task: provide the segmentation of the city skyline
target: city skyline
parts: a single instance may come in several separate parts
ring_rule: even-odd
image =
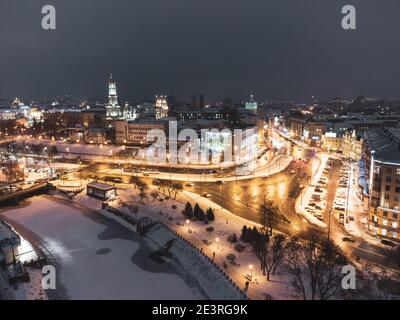
[[[356,0],[348,1],[168,0],[85,0],[2,0],[0,4],[0,229],[0,300],[137,300],[140,306],[131,310],[162,316],[247,315],[255,311],[253,301],[290,300],[400,300],[400,93],[398,85],[400,43],[397,36],[400,25],[398,0]]]

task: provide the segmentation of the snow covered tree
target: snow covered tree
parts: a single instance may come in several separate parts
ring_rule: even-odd
[[[244,225],[241,231],[241,234],[240,239],[245,242],[247,242],[248,234],[248,227],[245,225]]]
[[[185,206],[185,208],[182,213],[183,213],[183,214],[186,218],[191,219],[193,218],[193,208],[190,202],[186,202],[188,203]]]
[[[196,217],[196,220],[199,215],[199,212],[201,208],[200,207],[198,204],[199,203],[196,203],[193,209],[193,214],[195,219]]]
[[[213,211],[212,208],[208,208],[207,211],[206,216],[208,217],[206,217],[208,221],[213,221],[215,220],[215,216]]]

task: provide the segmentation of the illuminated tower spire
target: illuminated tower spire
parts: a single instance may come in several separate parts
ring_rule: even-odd
[[[110,75],[108,83],[108,104],[106,107],[106,113],[108,118],[116,118],[121,116],[121,108],[118,104],[118,99],[116,82],[113,78],[113,74],[111,72]]]

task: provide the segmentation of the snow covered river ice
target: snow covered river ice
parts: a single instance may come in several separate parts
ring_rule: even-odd
[[[195,286],[186,281],[175,264],[168,261],[161,263],[151,258],[151,254],[158,249],[150,241],[126,229],[117,223],[104,217],[93,211],[67,201],[46,195],[26,199],[20,206],[0,209],[0,214],[13,224],[18,232],[18,227],[31,231],[51,253],[59,267],[57,282],[57,289],[60,297],[71,299],[138,299],[142,300],[151,299],[177,299],[181,300],[202,298],[200,291]]]

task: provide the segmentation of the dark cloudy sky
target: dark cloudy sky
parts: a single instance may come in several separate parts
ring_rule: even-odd
[[[253,91],[259,99],[296,99],[311,96],[323,97],[364,95],[393,98],[400,98],[400,0],[394,0],[182,0],[0,0],[0,97],[9,98],[17,96],[26,99],[68,94],[78,98],[105,96],[107,73],[112,69],[117,79],[121,98],[140,99],[149,98],[158,93],[168,93],[184,99],[195,93],[204,93],[209,101],[227,96],[240,100]],[[341,27],[341,6],[352,3],[357,9],[357,31],[343,31]],[[41,27],[41,7],[46,4],[54,4],[57,10],[57,31],[44,31]]]

